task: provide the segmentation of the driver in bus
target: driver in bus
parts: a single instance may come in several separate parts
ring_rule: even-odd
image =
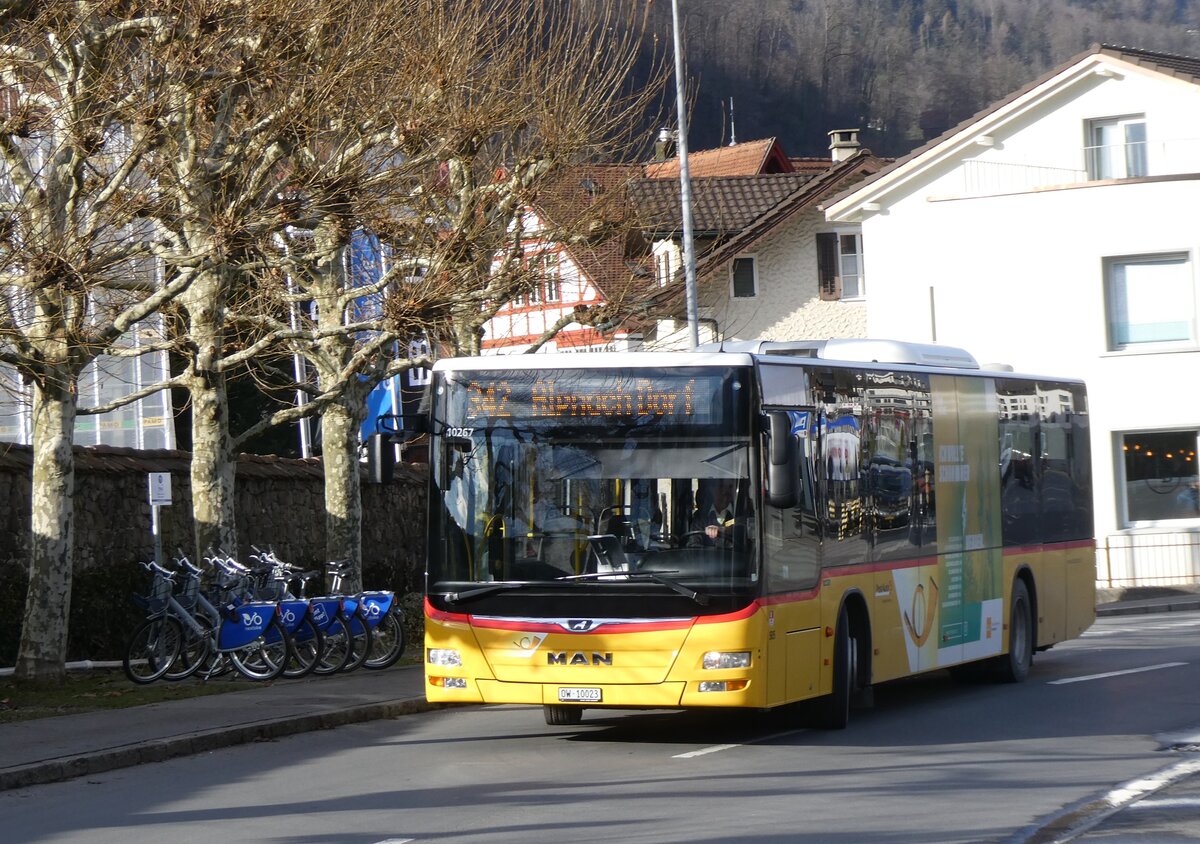
[[[737,489],[734,479],[717,479],[704,482],[697,497],[698,506],[693,518],[693,530],[698,533],[702,531],[706,545],[720,544],[727,547],[732,545],[737,535],[735,531],[739,526],[735,505]]]

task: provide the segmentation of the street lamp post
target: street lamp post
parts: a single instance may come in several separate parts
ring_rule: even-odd
[[[673,40],[679,138],[677,148],[680,163],[681,207],[683,222],[683,254],[687,316],[691,349],[699,345],[696,273],[692,218],[692,203],[687,142],[688,129],[680,27],[678,5],[678,0],[672,0]]]

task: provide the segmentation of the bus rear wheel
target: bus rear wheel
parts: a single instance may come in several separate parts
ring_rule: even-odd
[[[578,706],[564,705],[544,705],[544,715],[546,724],[554,726],[571,726],[581,724],[583,708]]]
[[[1011,601],[1009,631],[1009,648],[1008,653],[997,658],[991,665],[995,679],[1001,682],[1015,683],[1025,680],[1030,670],[1033,658],[1034,628],[1031,603],[1027,586],[1022,579],[1016,579],[1013,584]]]

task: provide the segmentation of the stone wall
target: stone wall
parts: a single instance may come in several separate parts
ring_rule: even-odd
[[[101,447],[76,449],[75,543],[77,573],[112,563],[129,563],[152,558],[151,508],[148,502],[148,472],[170,472],[173,504],[160,509],[164,553],[171,554],[177,546],[190,550],[192,539],[188,453],[175,451],[144,451]],[[284,560],[315,567],[325,563],[323,489],[321,461],[242,455],[237,470],[238,555],[244,558],[254,545],[272,548]],[[365,587],[409,592],[422,590],[427,469],[424,465],[397,464],[393,483],[362,484],[364,580]],[[0,564],[28,561],[31,450],[26,446],[2,444],[0,454]]]

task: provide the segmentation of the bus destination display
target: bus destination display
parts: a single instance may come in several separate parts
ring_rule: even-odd
[[[460,374],[451,384],[459,400],[464,424],[476,424],[489,420],[556,421],[576,423],[622,421],[628,422],[653,421],[669,423],[710,424],[719,421],[720,398],[723,393],[723,375],[699,375],[677,376],[539,371],[528,373],[500,373],[483,376]]]

